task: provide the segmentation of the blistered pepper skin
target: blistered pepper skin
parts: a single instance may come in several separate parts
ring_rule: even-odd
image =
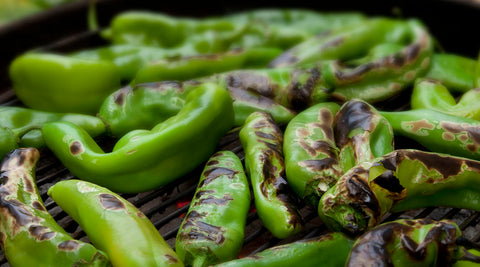
[[[245,154],[245,167],[253,188],[256,209],[259,217],[265,226],[272,234],[278,238],[285,238],[295,234],[303,229],[302,219],[296,206],[296,202],[294,193],[288,185],[285,175],[285,171],[283,153],[283,133],[270,115],[264,112],[254,112],[249,117],[240,131],[240,138]]]
[[[187,265],[196,267],[201,266],[208,266],[237,258],[242,247],[247,216],[250,208],[250,190],[248,181],[243,169],[242,162],[232,151],[219,151],[212,156],[206,164],[199,181],[193,200],[177,234],[175,249],[181,260]]]
[[[165,241],[153,224],[143,213],[125,199],[107,189],[89,182],[71,179],[59,182],[48,189],[48,195],[67,213],[80,225],[94,245],[107,253],[114,267],[115,266],[184,266],[173,250]]]
[[[147,191],[166,184],[187,173],[209,158],[214,153],[216,145],[222,136],[231,129],[233,122],[233,111],[231,98],[227,91],[213,84],[205,84],[189,94],[185,104],[180,112],[166,121],[158,124],[151,131],[145,130],[138,130],[130,132],[122,137],[115,145],[112,152],[106,153],[101,149],[87,133],[74,125],[64,122],[53,122],[44,125],[42,129],[47,147],[52,150],[65,166],[80,179],[94,182],[117,192],[136,192]]]
[[[111,266],[109,259],[105,254],[90,244],[75,240],[60,226],[56,222],[46,209],[37,188],[35,181],[35,167],[40,155],[36,148],[22,148],[13,151],[5,157],[2,163],[0,180],[2,181],[0,188],[1,195],[0,200],[0,237],[2,250],[11,266]]]

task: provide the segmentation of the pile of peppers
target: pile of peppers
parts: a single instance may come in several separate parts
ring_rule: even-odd
[[[132,11],[118,14],[100,34],[109,45],[64,54],[39,50],[26,52],[12,61],[9,71],[12,87],[22,106],[0,106],[0,156],[4,157],[0,177],[0,245],[11,265],[120,266],[313,266],[324,264],[331,266],[445,266],[480,263],[480,257],[474,255],[480,246],[466,240],[454,222],[424,219],[381,222],[386,213],[435,206],[446,206],[480,211],[480,77],[480,60],[440,51],[434,38],[421,20],[371,17],[358,13],[325,13],[301,9],[256,10],[205,18],[182,18],[154,12]],[[203,165],[197,189],[176,237],[175,249],[170,247],[147,217],[118,193],[141,193],[159,188]],[[77,179],[58,182],[48,190],[48,195],[81,226],[92,244],[72,239],[46,211],[35,183],[35,165],[43,149],[49,149]],[[284,239],[305,231],[300,206],[307,205],[315,209],[329,232],[317,238],[286,244],[240,259],[248,212],[253,206],[266,229],[276,238]],[[217,151],[220,138],[232,131],[238,131],[244,158],[230,151]],[[400,94],[411,96],[409,106],[399,111],[386,108],[384,103]],[[417,146],[400,148],[394,142],[398,136],[411,139]],[[96,143],[102,137],[116,142],[112,149]]]

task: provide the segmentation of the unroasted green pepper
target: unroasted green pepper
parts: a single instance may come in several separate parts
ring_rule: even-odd
[[[278,238],[285,238],[297,233],[303,229],[302,220],[301,216],[295,205],[294,195],[286,180],[283,153],[283,133],[275,122],[270,114],[263,112],[254,112],[247,119],[239,134],[242,145],[245,152],[245,161],[246,171],[249,176],[253,189],[256,209],[259,217],[265,226],[272,234]]]
[[[231,98],[227,91],[213,84],[205,83],[188,95],[185,104],[180,112],[166,121],[158,124],[151,130],[135,130],[122,137],[115,145],[112,152],[105,153],[86,132],[70,123],[64,122],[54,122],[45,124],[42,129],[46,144],[69,170],[80,179],[91,181],[117,192],[138,192],[150,190],[168,183],[192,170],[211,156],[219,140],[233,126],[233,111]]]
[[[425,75],[424,77],[440,81],[453,92],[459,92],[464,93],[475,87],[476,67],[476,60],[453,54],[434,54],[432,57],[432,61],[430,69]]]
[[[243,243],[247,215],[250,208],[250,190],[248,181],[239,158],[232,151],[220,151],[213,155],[206,164],[198,184],[193,200],[177,234],[175,249],[181,260],[188,266],[210,266],[214,264],[234,259],[238,256]]]
[[[107,256],[90,244],[75,240],[61,227],[57,223],[47,211],[44,205],[35,182],[35,167],[40,155],[37,149],[33,148],[15,149],[4,158],[1,168],[0,199],[0,233],[2,250],[11,266],[111,266]]]
[[[153,224],[143,213],[125,199],[107,189],[89,182],[77,180],[66,180],[57,183],[48,189],[48,195],[80,225],[94,245],[106,252],[115,266],[184,266],[173,250],[165,241]]]

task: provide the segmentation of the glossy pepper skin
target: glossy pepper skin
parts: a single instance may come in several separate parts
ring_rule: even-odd
[[[445,220],[439,221],[435,221],[428,219],[411,220],[403,219],[382,224],[365,233],[356,240],[345,266],[350,267],[357,266],[361,267],[370,266],[450,266],[458,260],[466,259],[480,263],[480,257],[475,256],[468,252],[466,248],[456,243],[461,239],[461,232],[458,226],[452,221]]]
[[[250,208],[250,190],[248,181],[243,169],[242,161],[231,151],[219,151],[212,156],[206,164],[199,181],[193,200],[177,234],[175,248],[180,259],[188,266],[208,266],[237,258],[242,247],[247,216]]]
[[[301,216],[295,205],[294,193],[289,186],[286,179],[283,152],[283,133],[270,115],[264,112],[254,112],[247,119],[239,134],[241,143],[245,152],[245,167],[253,188],[256,209],[259,217],[267,229],[277,238],[285,238],[297,233],[303,229],[302,220]]]
[[[112,92],[120,87],[120,75],[116,67],[112,63],[104,61],[98,61],[84,60],[61,55],[44,53],[26,53],[16,58],[12,63],[9,70],[9,74],[12,81],[14,91],[18,98],[29,108],[52,112],[90,114],[95,115],[104,98]]]
[[[339,150],[339,162],[344,172],[357,165],[363,162],[367,162],[384,155],[394,150],[394,139],[393,130],[389,122],[371,105],[364,101],[355,99],[344,103],[336,114],[334,124],[334,131],[336,144]]]
[[[377,159],[371,162],[365,162],[351,169],[340,178],[336,185],[324,194],[319,203],[318,211],[322,220],[328,227],[337,231],[343,231],[355,235],[359,234],[379,224],[383,216],[388,212],[396,212],[434,206],[442,206],[480,210],[480,162],[464,158],[443,154],[413,150],[395,150],[395,151]]]
[[[60,226],[56,222],[52,216],[47,212],[37,188],[35,181],[35,167],[40,155],[37,149],[32,148],[17,149],[6,155],[2,163],[0,180],[2,181],[0,187],[1,196],[0,201],[0,233],[2,250],[11,266],[111,266],[109,259],[105,254],[90,244],[75,240]]]
[[[480,88],[476,88],[467,90],[465,92],[458,101],[452,95],[447,87],[437,80],[427,79],[418,79],[415,84],[411,97],[411,109],[428,109],[461,117],[470,118],[479,121],[480,119],[480,106],[477,104],[480,103]]]
[[[55,113],[29,109],[20,107],[6,106],[0,108],[0,135],[4,141],[0,141],[0,156],[4,155],[15,148],[22,147],[31,147],[40,148],[45,146],[41,131],[41,128],[45,123],[55,121],[66,121],[74,123],[88,132],[92,137],[96,137],[106,132],[106,128],[102,120],[96,117],[88,115],[69,113]]]
[[[173,250],[165,241],[158,231],[148,218],[139,210],[129,202],[111,191],[95,184],[79,180],[65,180],[57,183],[48,189],[48,195],[68,214],[80,225],[94,245],[107,253],[114,266],[184,266]]]
[[[189,94],[182,109],[178,114],[148,130],[137,130],[130,132],[121,138],[115,145],[112,152],[105,153],[86,132],[72,124],[64,122],[56,122],[45,124],[42,129],[46,145],[74,175],[81,179],[93,182],[117,192],[138,192],[147,191],[166,184],[192,170],[212,155],[219,140],[233,126],[233,114],[232,101],[227,91],[213,84],[205,84]]]
[[[458,55],[452,54],[433,54],[432,59],[430,70],[425,75],[426,78],[441,81],[441,83],[447,87],[453,92],[464,93],[475,87],[476,67],[476,60]]]
[[[303,266],[307,267],[324,266],[340,267],[344,266],[349,253],[354,241],[341,233],[328,233],[316,238],[302,240],[287,244],[276,246],[250,256],[215,265],[219,267],[232,267],[263,266],[267,267],[272,266],[278,267]]]
[[[333,128],[335,115],[340,107],[338,104],[331,102],[317,104],[301,112],[290,121],[285,129],[284,136],[283,150],[285,157],[285,164],[286,176],[288,183],[298,195],[308,203],[314,206],[318,205],[319,198],[343,175],[343,171],[339,163],[338,156],[338,150],[335,141]]]
[[[417,109],[413,110],[393,112],[380,112],[390,123],[395,134],[401,135],[412,139],[431,151],[444,153],[473,159],[480,160],[480,122],[472,119],[446,114],[432,110],[426,109]]]

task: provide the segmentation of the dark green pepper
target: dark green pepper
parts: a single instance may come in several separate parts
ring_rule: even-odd
[[[283,134],[282,132],[269,113],[261,112],[254,112],[247,119],[239,134],[242,145],[245,152],[245,161],[246,171],[249,176],[252,185],[256,208],[259,217],[267,229],[277,238],[285,238],[295,234],[303,229],[302,220],[301,216],[295,205],[294,195],[286,180],[283,153]]]
[[[333,126],[335,115],[340,108],[338,104],[329,102],[330,103],[319,103],[301,112],[288,123],[284,133],[284,139],[283,150],[285,157],[285,163],[286,175],[288,183],[298,195],[312,205],[316,206],[323,193],[336,183],[343,173],[343,171],[338,161],[338,150],[334,138]]]
[[[345,266],[349,267],[386,266],[403,266],[407,267],[414,266],[450,266],[458,260],[466,259],[467,260],[480,263],[480,258],[468,252],[464,246],[456,244],[462,239],[460,229],[453,221],[443,220],[438,222],[428,219],[410,220],[404,219],[385,223],[372,229],[361,236],[356,240]]]
[[[318,266],[341,267],[345,265],[347,258],[354,241],[347,237],[341,233],[328,233],[316,238],[302,240],[287,244],[276,246],[250,256],[216,265],[214,266],[223,267],[243,267],[256,266],[289,267],[294,266],[313,267]]]
[[[476,67],[476,60],[453,54],[434,54],[432,57],[432,61],[430,69],[425,75],[424,77],[440,81],[453,92],[457,92],[464,93],[475,87]]]
[[[178,114],[148,130],[135,130],[122,137],[115,145],[112,152],[105,153],[85,131],[71,123],[63,122],[54,122],[45,124],[42,129],[46,145],[74,175],[81,179],[94,182],[117,192],[139,192],[153,189],[168,183],[192,170],[211,156],[219,140],[233,126],[233,111],[231,98],[227,91],[217,85],[205,83],[189,94],[183,107]]]
[[[37,149],[33,148],[17,149],[6,156],[2,162],[0,180],[0,217],[1,221],[0,226],[1,248],[11,266],[111,266],[107,256],[90,244],[75,240],[60,226],[56,222],[46,209],[44,205],[35,182],[35,167],[40,155]]]
[[[181,260],[188,266],[210,266],[214,264],[234,259],[237,257],[242,247],[247,216],[250,208],[250,190],[248,181],[243,169],[242,162],[232,151],[220,151],[213,155],[206,164],[199,181],[193,200],[177,234],[175,249]]]
[[[388,212],[396,212],[434,206],[442,206],[480,210],[480,162],[473,160],[448,155],[416,150],[397,150],[371,162],[365,162],[351,169],[340,178],[336,185],[324,194],[319,203],[318,212],[323,222],[331,229],[340,230],[353,234],[359,234],[379,224],[383,216]]]
[[[152,223],[144,214],[129,202],[111,191],[95,184],[78,180],[65,180],[57,183],[48,189],[48,195],[67,213],[80,225],[94,245],[106,252],[114,266],[184,266],[170,246],[166,242]]]

